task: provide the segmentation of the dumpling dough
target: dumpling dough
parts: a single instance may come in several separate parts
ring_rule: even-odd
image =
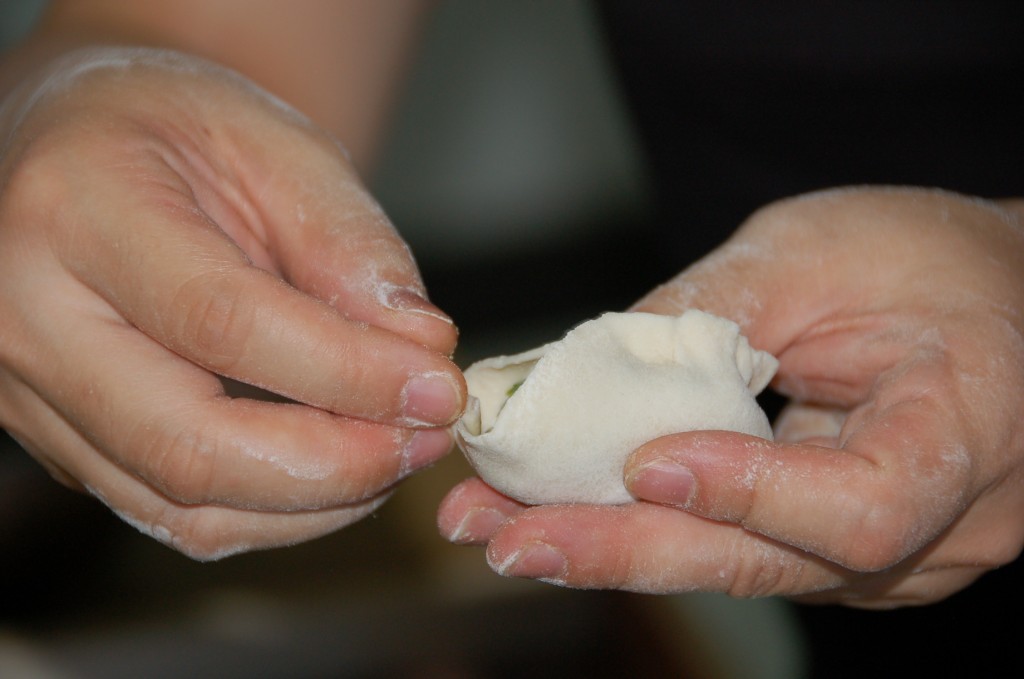
[[[607,313],[570,331],[563,339],[517,355],[484,359],[464,371],[470,395],[467,411],[455,426],[457,443],[483,480],[500,492],[528,504],[573,503],[621,504],[634,500],[623,485],[623,468],[628,455],[642,443],[670,433],[704,429],[731,430],[771,439],[771,425],[754,397],[769,383],[779,364],[772,355],[751,348],[736,323],[696,309],[675,317],[643,313]]]

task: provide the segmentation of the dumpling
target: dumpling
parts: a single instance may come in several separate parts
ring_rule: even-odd
[[[457,443],[481,478],[498,491],[527,504],[576,503],[619,504],[634,500],[623,484],[623,468],[628,455],[641,444],[666,434],[695,430],[731,430],[771,439],[771,425],[754,397],[769,384],[779,362],[768,353],[751,348],[736,323],[695,309],[676,317],[642,313],[608,313],[575,327],[560,340],[514,356],[499,356],[477,362],[464,371],[470,395],[466,413],[455,425]]]

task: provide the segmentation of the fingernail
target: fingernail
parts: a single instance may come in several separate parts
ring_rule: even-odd
[[[503,523],[509,518],[501,512],[491,508],[476,507],[468,510],[462,520],[446,538],[451,542],[461,544],[477,544],[487,541]]]
[[[446,456],[453,446],[453,439],[451,433],[448,429],[427,429],[416,431],[412,436],[403,451],[400,473],[402,477],[431,464]]]
[[[401,423],[410,426],[435,426],[448,424],[457,416],[462,406],[460,395],[453,382],[445,372],[421,374],[410,379],[403,391],[403,402]]]
[[[499,564],[491,564],[495,571],[504,576],[539,579],[555,582],[564,580],[568,567],[568,561],[564,554],[556,548],[544,542],[535,541],[526,544]]]
[[[696,482],[691,470],[670,459],[659,458],[641,467],[628,476],[627,486],[636,497],[646,500],[685,508],[690,503],[696,487]]]
[[[383,296],[382,301],[386,307],[396,311],[416,313],[422,314],[436,318],[449,324],[453,323],[452,319],[415,290],[408,288],[395,286],[387,289]]]

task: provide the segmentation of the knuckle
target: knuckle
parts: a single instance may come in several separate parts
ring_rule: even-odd
[[[189,348],[197,360],[216,372],[228,372],[235,366],[243,355],[255,321],[253,304],[242,293],[240,287],[232,285],[230,280],[219,274],[209,274],[194,278],[179,288],[173,308],[184,308],[175,335],[183,346]]]
[[[200,504],[209,500],[213,483],[214,469],[218,446],[216,438],[192,429],[184,428],[175,432],[161,433],[151,437],[146,447],[145,472],[148,482],[171,500],[188,505]]]
[[[761,547],[754,551],[747,551],[738,557],[728,578],[727,594],[732,597],[745,599],[787,594],[805,589],[805,561],[774,550]]]

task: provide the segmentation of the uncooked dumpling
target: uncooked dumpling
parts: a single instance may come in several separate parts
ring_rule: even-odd
[[[476,363],[465,371],[470,397],[466,413],[456,425],[457,443],[484,481],[502,493],[528,504],[573,503],[619,504],[633,501],[623,482],[623,468],[628,455],[641,444],[666,434],[696,430],[731,430],[771,439],[771,425],[754,398],[770,381],[778,365],[774,356],[751,348],[736,323],[695,309],[674,317],[643,313],[607,313],[572,330],[561,340],[514,356],[493,357]]]

